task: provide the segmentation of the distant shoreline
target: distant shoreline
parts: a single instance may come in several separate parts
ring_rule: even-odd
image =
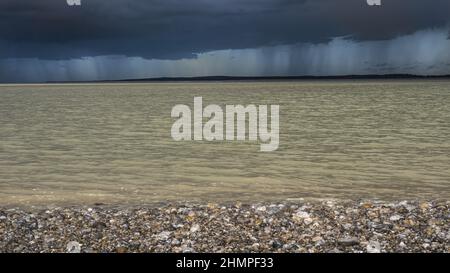
[[[387,74],[385,75],[354,75],[332,76],[260,76],[214,76],[192,77],[167,77],[151,78],[135,79],[113,80],[112,82],[158,82],[189,81],[197,82],[207,81],[280,81],[278,80],[286,81],[293,80],[291,81],[304,80],[366,80],[377,79],[381,80],[392,79],[450,79],[450,75],[432,76],[424,76],[408,74]],[[110,82],[112,81],[105,81]]]
[[[250,76],[211,76],[189,77],[164,77],[127,79],[109,80],[79,81],[58,81],[36,82],[0,82],[0,85],[17,84],[15,85],[26,84],[84,84],[107,83],[151,83],[155,82],[159,83],[170,82],[213,82],[252,81],[256,82],[261,81],[261,82],[268,81],[310,81],[343,80],[450,80],[450,75],[424,75],[426,76],[409,74],[384,74],[380,75],[353,75],[331,76]]]

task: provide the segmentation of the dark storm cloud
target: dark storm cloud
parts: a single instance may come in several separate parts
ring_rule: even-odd
[[[450,42],[447,27],[417,31],[412,34],[399,36],[393,39],[376,41],[355,41],[343,38],[335,38],[326,43],[304,43],[263,47],[247,49],[220,50],[197,54],[195,58],[174,60],[145,59],[141,57],[107,56],[86,57],[66,60],[43,60],[34,58],[0,59],[0,82],[35,82],[58,81],[77,81],[163,77],[180,77],[221,75],[236,76],[311,75],[321,76],[332,75],[379,74],[387,74],[446,75],[450,74]]]
[[[82,0],[82,7],[69,7],[64,0],[1,0],[0,5],[0,58],[21,58],[66,59],[90,56],[111,55],[137,56],[150,59],[174,59],[194,57],[196,53],[226,49],[255,48],[283,44],[310,43],[320,43],[327,42],[334,37],[345,36],[357,41],[391,39],[399,36],[413,33],[419,30],[445,26],[450,18],[450,0],[383,0],[382,7],[369,7],[364,0],[305,0],[301,1],[289,0]]]

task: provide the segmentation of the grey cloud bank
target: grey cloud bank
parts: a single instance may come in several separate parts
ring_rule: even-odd
[[[299,1],[289,0],[222,0],[218,1],[196,0],[181,1],[177,0],[109,0],[84,0],[81,6],[69,7],[64,0],[2,0],[0,4],[0,82],[25,82],[95,80],[154,77],[223,75],[244,76],[289,75],[331,75],[408,73],[426,75],[450,74],[449,38],[450,0],[425,1],[419,0],[399,0],[383,1],[382,7],[369,7],[365,0],[338,1],[334,0]]]
[[[440,75],[450,73],[450,41],[447,37],[447,28],[418,31],[414,34],[398,37],[392,40],[374,41],[355,41],[342,38],[336,38],[327,43],[317,44],[310,43],[257,48],[253,49],[222,50],[200,53],[194,58],[174,60],[145,59],[141,57],[111,56],[88,57],[66,60],[10,59],[0,61],[0,69],[4,78],[10,79],[14,82],[27,81],[35,82],[42,81],[71,81],[165,77],[226,75],[230,76],[309,75],[321,75],[380,74],[399,73],[423,75]]]

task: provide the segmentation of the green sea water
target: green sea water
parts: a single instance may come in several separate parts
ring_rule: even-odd
[[[165,83],[33,85],[0,85],[0,204],[38,204],[61,203],[85,204],[96,203],[135,204],[170,201],[270,201],[303,198],[363,199],[370,198],[387,200],[410,199],[450,199],[450,81],[419,81],[325,81]],[[171,138],[170,130],[174,120],[170,115],[172,107],[178,104],[193,105],[194,96],[203,96],[203,104],[280,104],[280,143],[278,151],[265,153],[259,151],[260,144],[256,142],[208,142],[204,141],[176,142]]]

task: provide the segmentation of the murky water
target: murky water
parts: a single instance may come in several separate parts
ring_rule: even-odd
[[[390,199],[433,198],[450,199],[450,81],[383,81],[339,82],[191,83],[63,85],[0,86],[0,204],[77,203],[105,202],[110,203],[129,203],[171,201],[264,201],[294,198],[369,198]],[[193,96],[203,96],[203,104],[280,104],[280,147],[276,152],[266,153],[259,152],[259,142],[174,142],[169,133],[174,120],[170,116],[171,108],[179,103],[193,105]]]

